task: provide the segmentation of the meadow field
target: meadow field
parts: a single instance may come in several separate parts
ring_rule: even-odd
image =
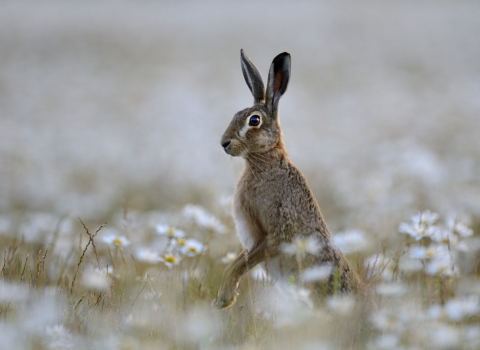
[[[0,349],[460,349],[480,349],[480,44],[480,3],[473,1],[369,1],[363,2],[283,1],[204,2],[182,1],[94,2],[0,2],[0,318]],[[335,241],[370,288],[377,307],[363,314],[351,296],[336,294],[314,304],[309,286],[325,277],[325,269],[304,270],[301,280],[290,280],[288,288],[279,288],[261,268],[255,268],[241,283],[238,301],[227,311],[211,307],[226,266],[241,249],[231,215],[232,194],[244,161],[227,156],[220,146],[221,135],[237,111],[251,105],[252,98],[239,67],[242,47],[265,77],[272,59],[285,50],[292,55],[292,74],[289,86],[279,105],[286,146],[294,163],[303,171],[316,196]]]

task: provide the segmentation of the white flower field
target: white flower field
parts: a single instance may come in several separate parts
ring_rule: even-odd
[[[156,2],[0,2],[0,336],[0,349],[480,349],[480,53],[480,3],[469,1],[370,2],[260,1],[232,2],[187,0]],[[242,249],[231,215],[232,195],[244,161],[226,156],[219,139],[236,111],[251,106],[252,98],[241,71],[239,54],[242,47],[265,77],[272,58],[286,50],[292,55],[292,77],[280,105],[282,128],[292,161],[305,173],[336,243],[371,290],[376,306],[364,313],[353,296],[338,293],[315,299],[312,283],[332,277],[332,265],[305,268],[298,280],[277,281],[258,265],[241,282],[237,302],[225,311],[212,306],[225,268]],[[285,255],[317,254],[322,245],[313,238],[298,238],[280,247]]]

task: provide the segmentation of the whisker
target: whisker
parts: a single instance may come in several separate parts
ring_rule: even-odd
[[[243,147],[242,153],[245,152],[245,155],[248,159],[248,154],[246,145],[244,145],[240,140],[240,143]],[[248,163],[250,162],[246,162],[247,165],[250,169],[254,176],[257,181],[258,181],[258,178],[252,168],[250,164]]]
[[[255,173],[251,167],[251,165],[247,162],[248,167],[252,170],[251,171],[253,174],[256,180],[258,181],[258,178]]]
[[[254,156],[253,154],[249,154],[248,151],[248,147],[240,140],[239,141],[242,146],[243,146],[243,150],[247,153],[245,153],[245,157],[249,159],[251,162],[272,179],[274,178],[273,176],[269,174],[265,168],[258,164],[258,161],[262,161],[266,162],[266,160],[264,159],[258,158],[261,157],[257,154]],[[257,161],[257,162],[255,161],[256,159]],[[253,168],[252,171],[253,173]]]
[[[255,154],[249,153],[250,156],[254,156],[255,158],[256,159],[261,160],[265,162],[268,160],[269,161],[268,157],[264,156],[259,153],[253,153]],[[239,141],[242,146],[243,146],[245,151],[249,150],[248,149],[247,145],[243,142],[240,139]]]
[[[255,173],[254,169],[253,169],[251,164],[248,162],[246,162],[247,165],[250,169],[254,176],[257,181],[259,180],[256,174]],[[248,154],[246,156],[248,159]]]
[[[255,155],[255,157],[256,157],[263,160],[269,160],[269,158],[261,153],[254,153],[252,154],[251,152],[251,155]]]
[[[270,159],[265,158],[261,158],[258,154],[248,154],[251,156],[255,159],[263,162],[267,164],[273,164]]]
[[[262,171],[271,178],[273,178],[273,176],[269,174],[266,170],[266,169],[261,166],[256,162],[248,155],[246,157],[255,165]]]

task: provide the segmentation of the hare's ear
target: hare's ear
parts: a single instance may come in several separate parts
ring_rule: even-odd
[[[266,103],[267,109],[271,112],[272,116],[276,118],[277,114],[278,107],[278,103],[281,97],[285,92],[287,88],[290,76],[291,66],[291,58],[289,53],[284,52],[276,56],[273,61],[270,68],[268,78],[266,93]]]
[[[254,103],[263,103],[265,100],[265,90],[263,80],[261,74],[255,66],[251,61],[245,54],[242,48],[241,50],[241,65],[243,74],[247,84],[254,98]]]

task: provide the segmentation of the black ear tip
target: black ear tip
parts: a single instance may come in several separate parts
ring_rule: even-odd
[[[290,54],[288,52],[284,52],[279,54],[274,58],[273,62],[275,65],[276,66],[280,64],[290,66],[291,58]]]
[[[240,55],[241,61],[248,61],[249,59],[247,55],[245,53],[243,49],[240,50]]]

